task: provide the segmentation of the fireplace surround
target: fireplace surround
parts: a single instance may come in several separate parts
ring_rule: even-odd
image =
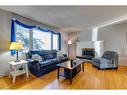
[[[95,55],[95,49],[93,48],[82,48],[82,56],[77,56],[75,57],[85,59],[92,60],[93,57],[94,59]]]

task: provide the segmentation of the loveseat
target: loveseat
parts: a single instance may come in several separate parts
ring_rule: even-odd
[[[58,51],[56,50],[42,50],[38,51],[30,51],[26,53],[26,60],[30,61],[29,62],[28,67],[31,73],[38,77],[40,77],[50,72],[51,71],[55,70],[57,68],[56,65],[57,64],[61,63],[62,62],[69,60],[68,59],[67,55],[63,54],[63,56],[62,57],[58,57],[57,54]],[[32,55],[34,55],[37,54],[41,56],[43,60],[44,61],[39,62],[38,60],[32,60]]]

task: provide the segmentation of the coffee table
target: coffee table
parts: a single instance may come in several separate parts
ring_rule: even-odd
[[[71,61],[70,60],[59,64],[57,64],[57,69],[58,71],[57,76],[58,80],[60,75],[61,76],[65,78],[70,80],[70,84],[72,84],[72,78],[78,74],[81,70],[81,68],[84,73],[84,61],[79,59],[75,59],[71,64]],[[64,68],[64,71],[62,72],[60,72],[60,68]]]

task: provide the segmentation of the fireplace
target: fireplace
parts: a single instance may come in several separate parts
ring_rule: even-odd
[[[95,52],[94,48],[82,48],[82,56],[77,56],[77,58],[81,58],[85,59],[92,60],[93,57],[95,57]]]

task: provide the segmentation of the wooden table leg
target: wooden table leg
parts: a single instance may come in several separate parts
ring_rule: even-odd
[[[9,74],[9,79],[11,77],[11,73],[12,65],[10,65]]]
[[[27,79],[29,77],[29,73],[27,63],[26,65],[26,73]]]
[[[57,67],[58,72],[57,75],[57,79],[59,79],[59,67]]]
[[[15,83],[16,76],[13,76],[13,83]]]
[[[84,73],[84,61],[82,64],[82,70]]]
[[[72,70],[70,70],[70,84],[72,84]]]

